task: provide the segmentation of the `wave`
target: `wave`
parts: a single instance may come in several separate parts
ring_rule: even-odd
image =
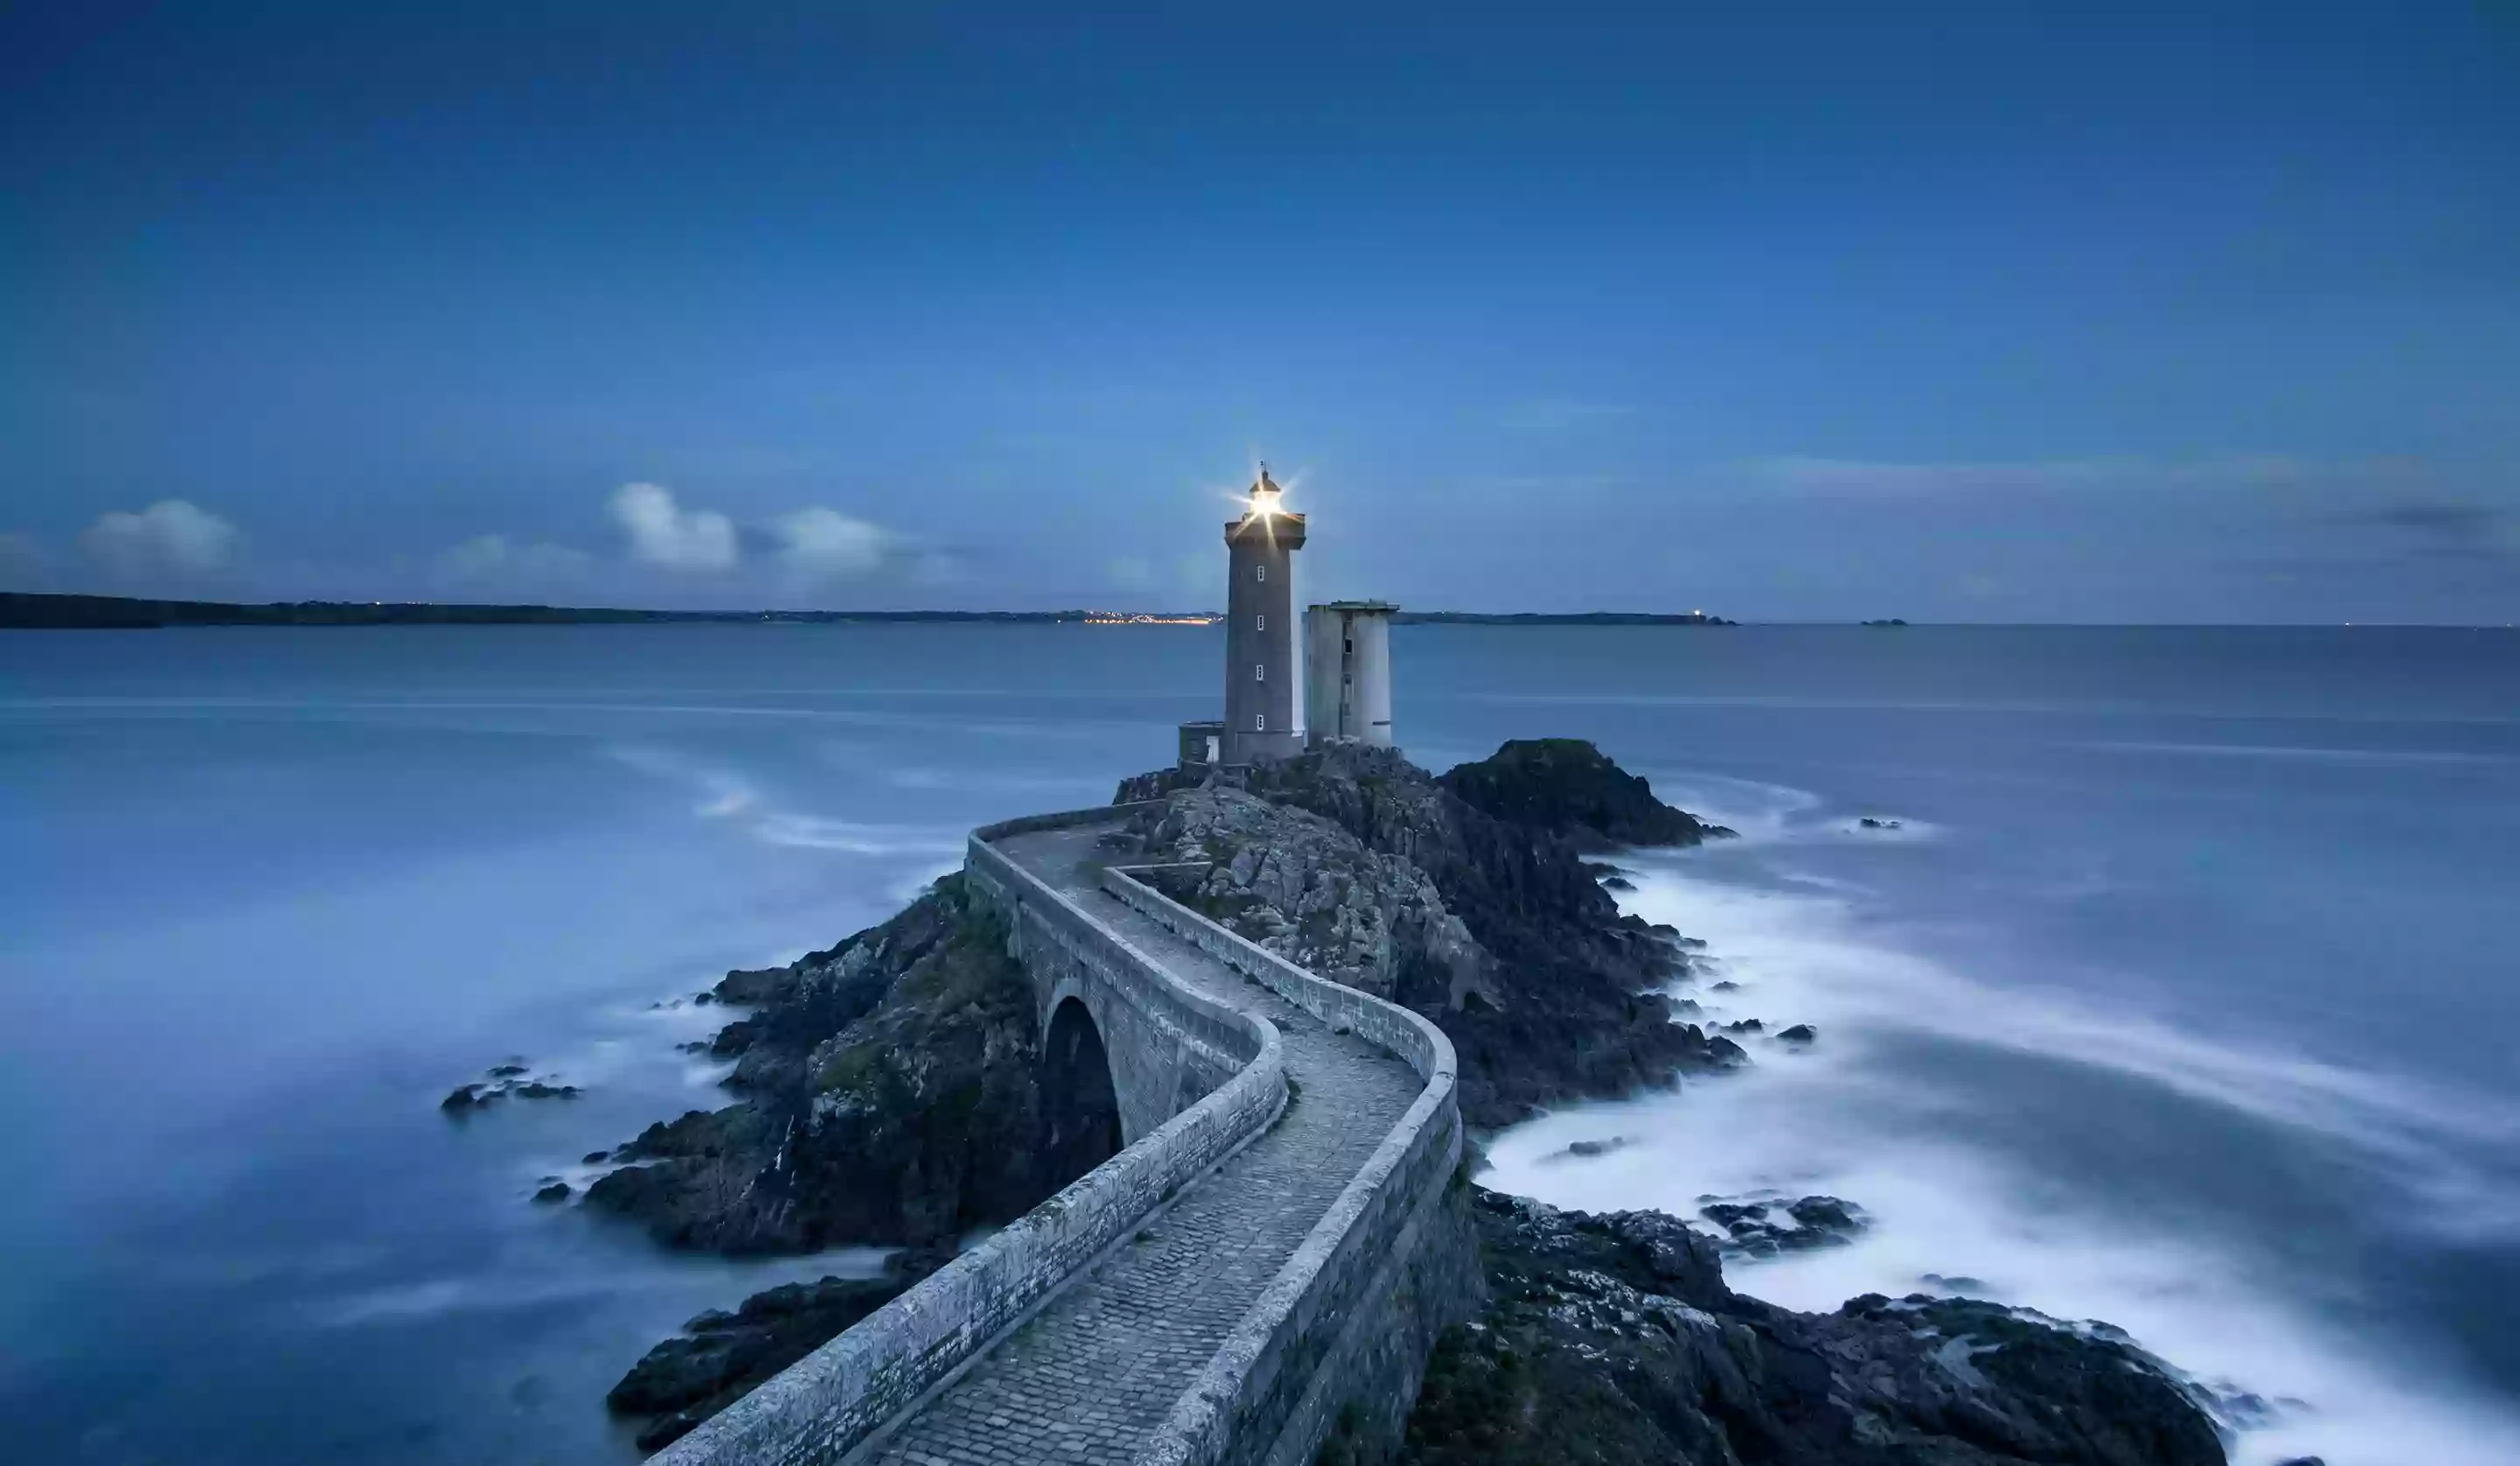
[[[1915,1055],[1993,1052],[2084,1069],[2297,1134],[2305,1147],[2345,1147],[2358,1168],[2396,1178],[2420,1199],[2400,1221],[2440,1236],[2511,1238],[2520,1211],[2520,1178],[2475,1159],[2509,1150],[2520,1132],[2500,1106],[2409,1080],[2169,1027],[2068,992],[1980,983],[1900,942],[1861,913],[1862,892],[1750,889],[1705,878],[1684,857],[1639,868],[1626,908],[1709,941],[1705,983],[1685,989],[1712,1021],[1748,1016],[1817,1023],[1822,1041],[1808,1053],[1767,1043],[1749,1071],[1625,1103],[1578,1106],[1509,1130],[1491,1146],[1491,1185],[1588,1210],[1647,1206],[1689,1216],[1703,1198],[1767,1190],[1836,1193],[1868,1209],[1876,1224],[1854,1246],[1731,1265],[1737,1287],[1791,1307],[1829,1310],[1854,1294],[1932,1291],[1938,1283],[2067,1318],[2104,1318],[2197,1376],[2228,1402],[2240,1466],[2317,1452],[2335,1466],[2481,1466],[2520,1459],[2520,1417],[2417,1340],[2390,1337],[2357,1313],[2350,1277],[2307,1277],[2250,1235],[2135,1205],[2040,1152],[1972,1141],[1986,1109],[2006,1099]],[[1572,1142],[1618,1138],[1628,1142],[1590,1160],[1549,1160]],[[1815,810],[1788,791],[1766,799],[1789,826]]]
[[[745,833],[766,845],[875,856],[934,856],[961,851],[965,831],[943,827],[860,821],[768,806],[763,791],[739,772],[653,745],[610,745],[606,752],[612,757],[643,772],[686,785],[698,792],[691,812],[700,818],[739,821]]]
[[[1854,814],[1830,810],[1820,795],[1797,787],[1690,770],[1677,773],[1654,771],[1651,780],[1657,797],[1708,822],[1734,830],[1740,848],[1855,841],[1873,843],[1911,843],[1937,839],[1943,832],[1940,826],[1897,811],[1877,808]],[[1877,821],[1871,828],[1863,824],[1866,817]]]

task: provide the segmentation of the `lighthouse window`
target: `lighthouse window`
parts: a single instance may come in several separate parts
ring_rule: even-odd
[[[1256,624],[1255,630],[1266,631],[1266,618],[1265,614],[1260,614],[1255,617]]]
[[[1255,681],[1265,681],[1265,675],[1266,669],[1265,663],[1255,664]]]
[[[1254,566],[1256,580],[1265,582],[1267,566],[1264,564]]]
[[[1265,713],[1256,714],[1255,731],[1266,731],[1266,718]]]

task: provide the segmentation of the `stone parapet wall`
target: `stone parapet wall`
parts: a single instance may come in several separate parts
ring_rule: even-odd
[[[1247,1017],[1174,980],[1156,962],[991,848],[990,840],[1110,817],[1108,807],[1016,822],[1022,829],[992,826],[973,835],[967,857],[967,878],[976,897],[998,913],[1010,929],[1012,954],[1021,963],[1036,991],[1040,1031],[1045,1032],[1056,1006],[1071,996],[1086,1006],[1103,1042],[1120,1113],[1123,1144],[1136,1142],[1224,1084],[1248,1062],[1253,1052]]]
[[[1462,1188],[1455,1184],[1462,1145],[1454,1046],[1432,1023],[1408,1010],[1315,976],[1166,897],[1123,867],[1102,873],[1103,890],[1334,1028],[1346,1029],[1403,1059],[1425,1082],[1424,1089],[1193,1385],[1139,1460],[1145,1466],[1310,1462],[1333,1432],[1345,1436],[1355,1453],[1371,1459],[1397,1443],[1437,1331],[1474,1312],[1482,1290]]]
[[[1147,1132],[1114,1157],[716,1416],[652,1459],[667,1466],[788,1466],[834,1461],[935,1387],[1131,1229],[1175,1190],[1192,1181],[1273,1122],[1287,1097],[1282,1035],[1267,1020],[1236,1012],[1188,987],[1086,916],[1056,892],[988,846],[993,838],[1112,818],[1113,805],[985,828],[971,839],[967,870],[983,898],[1005,915],[1018,941],[1053,941],[1069,960],[1094,962],[1104,979],[1116,977],[1151,1008],[1159,993],[1190,1072],[1211,1053],[1236,1066],[1214,1090]]]

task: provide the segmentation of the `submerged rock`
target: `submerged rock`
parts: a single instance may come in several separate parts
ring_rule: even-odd
[[[503,1092],[495,1087],[475,1082],[458,1086],[440,1102],[440,1110],[451,1113],[460,1113],[483,1107],[497,1100]]]
[[[1543,1163],[1562,1160],[1598,1158],[1626,1148],[1636,1143],[1632,1137],[1615,1136],[1605,1138],[1575,1141],[1540,1159]]]
[[[1699,1214],[1725,1232],[1718,1245],[1723,1251],[1759,1258],[1848,1244],[1869,1224],[1861,1208],[1830,1196],[1810,1196],[1789,1202],[1779,1199],[1709,1200],[1700,1206]]]
[[[537,1080],[527,1081],[520,1078],[528,1071],[520,1064],[509,1063],[484,1072],[491,1077],[488,1081],[475,1081],[459,1086],[440,1101],[440,1110],[455,1115],[483,1109],[510,1095],[524,1099],[575,1098],[582,1092],[577,1086]]]
[[[572,1189],[566,1182],[555,1180],[540,1187],[533,1196],[533,1201],[538,1204],[555,1204],[564,1202],[572,1195]]]
[[[1756,1463],[1790,1466],[2225,1466],[2223,1447],[2208,1417],[2181,1383],[2141,1351],[2117,1340],[2063,1328],[1989,1304],[1914,1296],[1898,1302],[1868,1294],[1830,1314],[1795,1313],[1730,1292],[1712,1243],[1672,1216],[1646,1211],[1589,1215],[1478,1190],[1473,1200],[1492,1301],[1480,1320],[1446,1331],[1430,1362],[1399,1459],[1415,1466],[1557,1466],[1601,1462]]]
[[[1796,1024],[1778,1032],[1776,1036],[1779,1041],[1791,1044],[1808,1044],[1816,1041],[1816,1030],[1810,1024]]]

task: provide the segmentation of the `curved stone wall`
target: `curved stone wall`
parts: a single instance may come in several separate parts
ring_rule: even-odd
[[[832,1461],[917,1400],[1133,1227],[1169,1193],[1193,1180],[1271,1122],[1286,1102],[1282,1041],[1274,1024],[1225,1007],[1170,978],[1156,964],[1085,917],[1057,893],[990,848],[986,841],[1014,831],[994,826],[974,833],[967,870],[1018,934],[1058,934],[1061,950],[1152,993],[1165,993],[1177,1034],[1233,1054],[1234,1066],[1214,1090],[1138,1138],[1122,1152],[722,1412],[651,1460],[673,1466],[774,1466]],[[1110,819],[1114,810],[1108,807],[1016,822],[1025,831]],[[1123,1041],[1104,1031],[1116,1064]]]
[[[1402,1058],[1426,1086],[1192,1386],[1138,1461],[1144,1466],[1310,1462],[1344,1414],[1360,1434],[1395,1442],[1413,1401],[1435,1332],[1473,1311],[1482,1285],[1464,1213],[1452,1182],[1462,1154],[1462,1132],[1456,1094],[1457,1060],[1451,1040],[1419,1014],[1316,976],[1171,900],[1123,867],[1102,872],[1103,890],[1335,1028],[1348,1030]]]
[[[1118,805],[1017,820],[973,833],[965,871],[974,891],[1007,921],[1012,946],[1035,984],[1044,1020],[1069,995],[1084,999],[1105,1044],[1128,1146],[1118,1155],[652,1458],[671,1466],[832,1462],[921,1401],[1162,1203],[1268,1126],[1288,1101],[1283,1040],[1275,1024],[1226,1006],[1179,980],[1086,910],[991,847],[997,839],[1124,818],[1134,806]],[[1333,1433],[1356,1437],[1369,1452],[1398,1440],[1436,1332],[1474,1310],[1481,1284],[1457,1171],[1462,1144],[1453,1045],[1433,1024],[1406,1009],[1316,977],[1172,901],[1121,867],[1101,870],[1102,891],[1333,1029],[1359,1036],[1405,1061],[1424,1086],[1196,1377],[1137,1458],[1145,1466],[1310,1462]]]

